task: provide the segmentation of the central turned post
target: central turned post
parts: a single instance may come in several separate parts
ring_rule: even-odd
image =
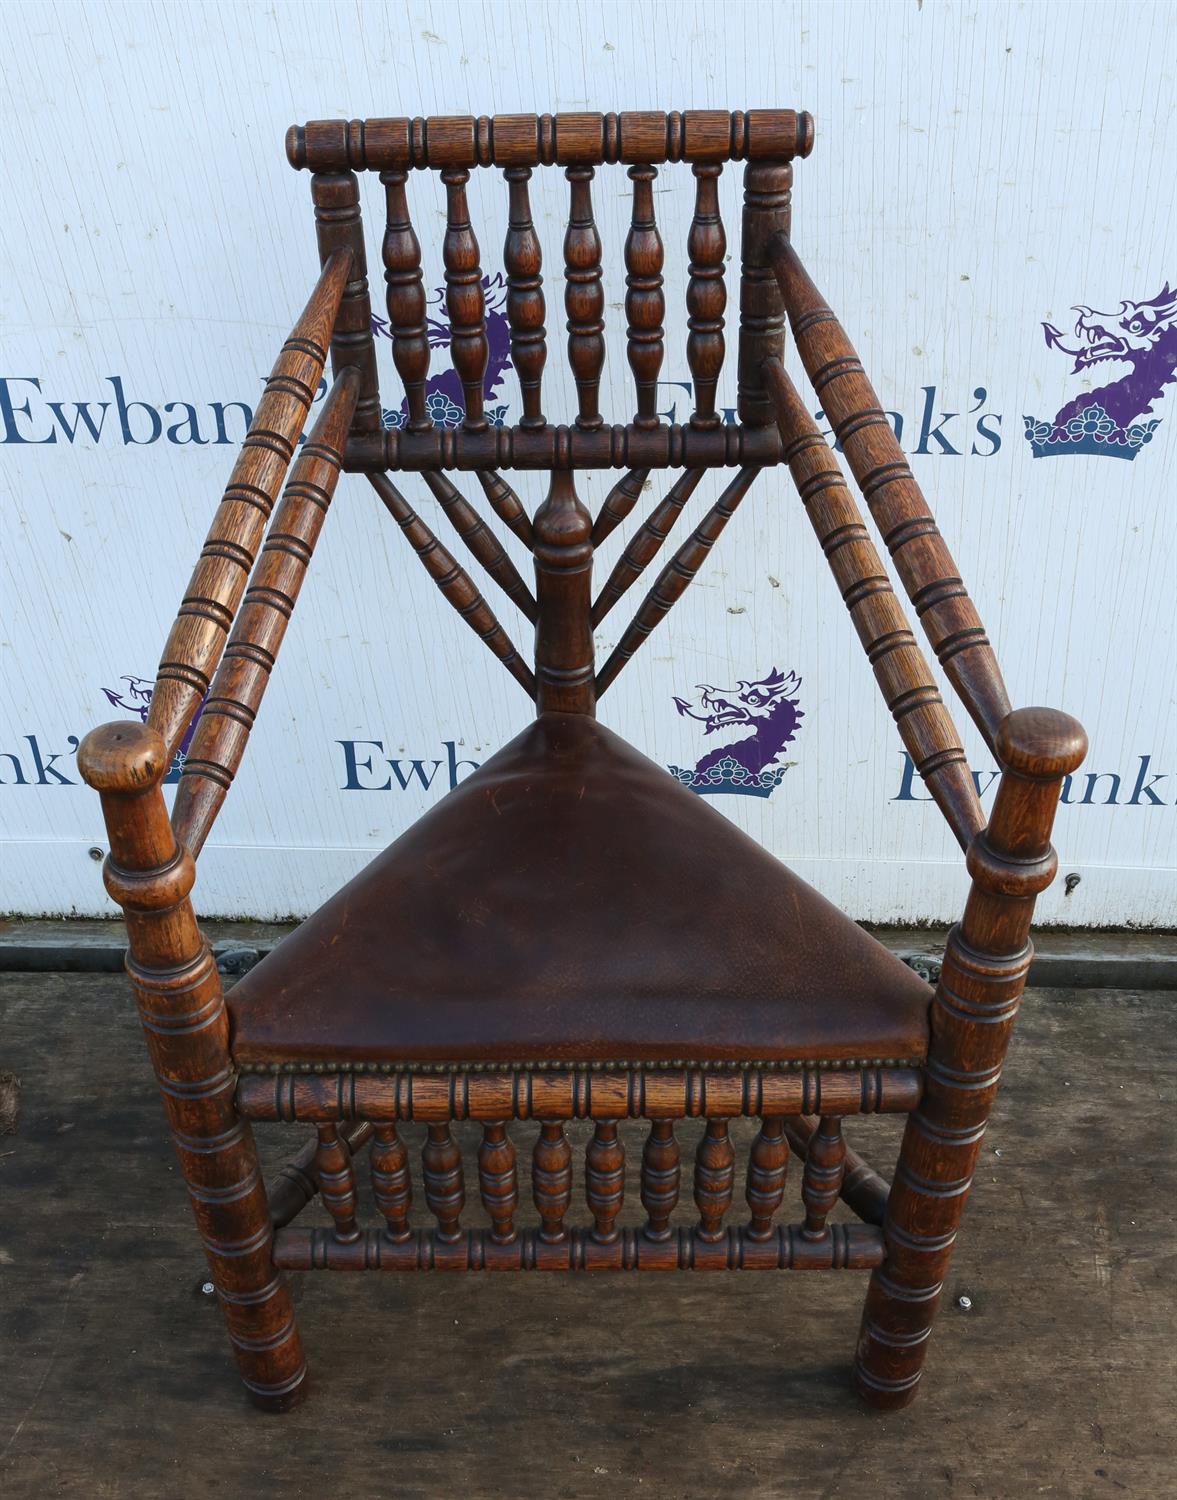
[[[547,497],[533,519],[537,614],[535,645],[536,700],[538,712],[584,713],[595,717],[594,648],[591,616],[592,522],[588,511],[577,496],[570,471],[555,470]]]

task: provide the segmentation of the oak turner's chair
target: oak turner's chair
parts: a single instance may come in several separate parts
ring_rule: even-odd
[[[812,147],[808,115],[772,110],[318,122],[289,132],[291,164],[311,169],[322,277],[272,373],[163,654],[147,723],[108,724],[85,739],[79,761],[102,800],[110,841],[105,884],[127,914],[129,975],[241,1375],[258,1403],[284,1409],[303,1392],[306,1367],[283,1270],[870,1269],[856,1364],[858,1389],[873,1406],[898,1407],[912,1397],[1029,962],[1033,901],[1056,872],[1049,837],[1061,779],[1083,759],[1084,732],[1064,713],[1011,707],[983,627],[846,335],[803,270],[789,239],[791,159]],[[936,992],[720,815],[596,720],[596,701],[691,580],[761,469],[787,463],[904,743],[964,850],[973,885]],[[429,812],[251,972],[225,999],[189,899],[196,861],[236,771],[341,468],[365,474],[438,586],[536,704],[536,721]],[[938,659],[1003,768],[988,826],[953,725],[840,470],[781,365],[786,314],[802,360]],[[690,161],[696,183],[687,297],[694,412],[684,427],[658,420],[654,392],[663,353],[663,255],[651,194],[658,163]],[[504,167],[511,209],[504,253],[512,352],[524,413],[515,427],[491,427],[482,407],[487,346],[479,249],[466,212],[466,182],[472,167]],[[634,211],[626,243],[628,352],[638,394],[633,422],[606,427],[597,405],[603,358],[601,252],[590,196],[596,167],[629,162]],[[579,410],[570,427],[548,422],[540,398],[546,351],[540,249],[527,198],[532,168],[558,162],[571,184],[563,292]],[[406,178],[439,169],[449,205],[443,251],[454,364],[466,401],[458,430],[434,428],[425,399],[429,352],[420,249],[408,215]],[[383,252],[394,360],[406,393],[405,425],[383,431],[355,169],[379,171],[388,196]],[[593,630],[652,560],[707,467],[738,473],[660,575],[603,667],[594,666]],[[714,403],[724,351],[725,247],[716,182],[726,160],[745,161],[738,336],[738,424],[722,425]],[[468,549],[536,631],[533,662],[519,653],[470,579],[388,475],[418,472]],[[865,1110],[906,1113],[906,1134],[891,1187],[844,1145],[842,1118]],[[650,469],[682,468],[593,600],[593,550],[632,510]],[[249,1121],[312,1121],[317,1134],[265,1194]],[[618,1120],[650,1119],[641,1167],[642,1228],[620,1227],[625,1166]],[[463,1228],[464,1185],[453,1120],[482,1121],[478,1185],[490,1228]],[[540,1120],[531,1174],[540,1228],[517,1227],[518,1177],[509,1121]],[[671,1227],[681,1181],[676,1119],[706,1119],[694,1169],[695,1227]],[[535,556],[534,594],[483,517],[448,477],[474,471],[490,511]],[[414,1227],[410,1177],[399,1121],[427,1121],[423,1194],[437,1228]],[[574,1171],[565,1120],[595,1121],[583,1168],[590,1226],[568,1225]],[[731,1221],[736,1159],[727,1121],[743,1114],[762,1120],[746,1168],[747,1215]],[[593,520],[575,494],[574,473],[591,467],[626,470]],[[549,497],[531,518],[500,471],[550,470]],[[274,510],[329,349],[336,378]],[[367,1144],[380,1229],[360,1228],[355,1159]],[[800,1222],[778,1225],[790,1150],[803,1159]],[[160,782],[203,700],[170,818]],[[334,1227],[304,1228],[291,1221],[318,1193]],[[862,1222],[827,1222],[840,1195]]]

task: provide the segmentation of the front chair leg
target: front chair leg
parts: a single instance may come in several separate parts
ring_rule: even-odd
[[[248,1122],[237,1113],[225,1004],[215,962],[199,930],[188,897],[195,876],[192,858],[175,839],[161,789],[169,758],[163,739],[149,727],[132,722],[107,725],[88,735],[79,750],[79,766],[86,781],[100,793],[111,847],[104,874],[108,891],[124,909],[129,939],[127,966],[180,1163],[242,1378],[254,1402],[267,1410],[284,1410],[296,1402],[305,1389],[306,1368],[289,1292],[272,1263],[272,1228],[256,1149]]]
[[[990,825],[972,840],[966,861],[973,881],[963,918],[950,935],[931,1014],[931,1037],[923,1100],[908,1121],[884,1222],[888,1258],[871,1276],[855,1362],[856,1386],[868,1405],[889,1410],[907,1405],[917,1393],[933,1321],[1032,955],[1029,933],[1035,898],[1053,880],[1058,864],[1049,838],[1062,782],[1082,761],[1087,743],[1081,726],[1067,715],[1046,708],[1014,711],[999,726],[995,745],[1003,770]]]

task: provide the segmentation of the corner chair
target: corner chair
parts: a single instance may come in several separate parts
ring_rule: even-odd
[[[912,1399],[1030,959],[1033,902],[1057,869],[1049,838],[1061,782],[1085,754],[1081,726],[1057,710],[1011,708],[989,639],[850,342],[797,257],[789,222],[793,161],[812,149],[812,119],[792,110],[316,121],[288,134],[290,164],[310,173],[321,275],[271,374],[164,650],[146,722],[106,724],[84,740],[79,764],[101,799],[110,842],[105,885],[127,916],[129,976],[233,1350],[252,1399],[280,1411],[304,1394],[307,1368],[286,1271],[852,1270],[870,1274],[854,1366],[858,1390],[871,1406],[895,1409]],[[902,740],[962,849],[973,884],[934,991],[848,917],[596,717],[599,699],[690,583],[757,478],[787,466]],[[437,804],[225,995],[190,902],[197,860],[236,773],[341,471],[364,476],[441,592],[535,704],[535,721]],[[656,415],[666,298],[652,182],[669,163],[689,163],[694,182],[687,298],[693,412],[681,426]],[[607,425],[598,405],[604,357],[602,247],[591,204],[595,173],[625,163],[632,186],[625,306],[636,412],[626,425]],[[510,196],[503,266],[521,417],[509,427],[487,420],[484,274],[465,194],[471,170],[499,168]],[[957,732],[837,461],[782,366],[785,325],[939,664],[1002,767],[996,800],[986,821]],[[443,255],[453,363],[465,400],[459,427],[435,428],[425,396],[430,352],[421,255],[405,189],[412,174],[439,173],[447,203]],[[557,166],[570,184],[562,291],[578,411],[566,426],[545,415],[546,301],[528,184],[535,168]],[[384,426],[356,172],[378,172],[388,203],[382,249],[393,357],[405,398],[403,424]],[[715,401],[726,345],[725,237],[717,183],[727,163],[744,162],[737,339],[738,421],[723,422]],[[659,553],[705,471],[735,474],[657,576],[604,664],[594,661],[594,632]],[[534,632],[534,651],[519,650],[468,572],[405,493],[406,479],[426,488],[461,543]],[[843,1120],[870,1111],[905,1115],[903,1146],[889,1184],[845,1143]],[[251,1130],[254,1120],[310,1124],[310,1140],[266,1190]],[[648,478],[677,470],[594,596],[593,553],[636,506]],[[623,1120],[650,1122],[638,1170],[643,1219],[625,1224]],[[481,1227],[470,1225],[456,1122],[477,1122]],[[538,1120],[530,1173],[535,1222],[522,1223],[513,1121]],[[681,1120],[703,1121],[693,1167],[694,1222],[679,1222]],[[577,496],[575,477],[590,468],[621,472],[595,518]],[[549,473],[548,498],[531,516],[504,476],[514,469]],[[580,1175],[588,1218],[573,1219],[572,1121],[592,1121]],[[738,1166],[729,1120],[760,1120],[742,1172],[746,1211],[733,1207]],[[424,1121],[421,1216],[401,1125]],[[199,712],[171,813],[161,783]],[[298,443],[329,355],[334,380],[307,441]],[[788,1163],[800,1159],[799,1218],[783,1221]],[[359,1180],[365,1151],[377,1224],[361,1212]],[[318,1198],[325,1224],[296,1220]],[[534,558],[530,584],[510,552]],[[840,1198],[855,1220],[830,1221]]]

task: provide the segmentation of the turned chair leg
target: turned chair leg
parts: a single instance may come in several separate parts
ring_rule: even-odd
[[[192,857],[176,841],[160,789],[169,758],[162,738],[148,727],[131,722],[104,726],[87,736],[77,756],[83,776],[100,793],[111,846],[104,874],[108,891],[124,909],[129,939],[128,969],[173,1138],[241,1376],[255,1404],[279,1412],[292,1406],[305,1391],[306,1368],[289,1292],[272,1262],[273,1233],[257,1153],[249,1124],[237,1113],[226,1009],[214,959],[197,926],[188,896],[195,878]]]
[[[1052,882],[1058,863],[1049,839],[1062,779],[1080,764],[1087,746],[1081,726],[1064,714],[1039,708],[1012,712],[1000,725],[995,743],[1003,771],[990,825],[971,842],[967,859],[972,886],[962,920],[950,936],[931,1014],[931,1039],[922,1104],[909,1117],[884,1222],[888,1258],[871,1276],[855,1362],[856,1385],[867,1404],[889,1410],[907,1405],[916,1394],[947,1269],[1031,959],[1029,931],[1036,896]]]

